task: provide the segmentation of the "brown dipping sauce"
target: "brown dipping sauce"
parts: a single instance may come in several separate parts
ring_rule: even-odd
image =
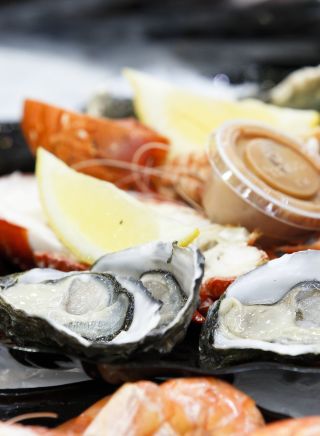
[[[303,150],[302,145],[294,139],[280,132],[258,124],[251,124],[238,121],[222,125],[210,142],[208,152],[211,165],[213,170],[204,192],[203,203],[208,216],[215,222],[223,224],[243,225],[250,230],[258,229],[269,238],[274,239],[286,240],[298,238],[311,231],[320,230],[320,167]]]

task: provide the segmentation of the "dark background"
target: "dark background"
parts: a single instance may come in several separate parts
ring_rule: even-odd
[[[116,69],[126,65],[138,67],[154,63],[170,68],[174,62],[194,69],[200,73],[209,76],[221,73],[227,74],[232,82],[251,81],[278,81],[293,69],[306,65],[317,65],[320,61],[320,2],[313,0],[271,0],[267,1],[239,0],[84,0],[1,0],[0,5],[0,45],[26,47],[46,48],[56,52],[70,50],[85,57],[94,63],[103,63]]]

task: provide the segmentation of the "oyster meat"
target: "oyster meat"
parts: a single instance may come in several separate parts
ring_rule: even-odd
[[[145,287],[150,291],[152,295],[163,303],[160,309],[161,319],[159,325],[164,325],[169,323],[174,320],[176,313],[182,309],[188,297],[184,293],[173,275],[169,272],[155,271],[151,271],[142,275],[140,279]]]
[[[66,273],[51,269],[34,269],[24,273],[9,275],[0,279],[0,328],[8,340],[21,347],[67,353],[78,356],[99,357],[106,361],[125,357],[136,351],[156,350],[162,352],[168,352],[184,335],[198,301],[199,288],[203,273],[203,258],[199,251],[194,248],[182,248],[170,243],[152,243],[104,256],[94,264],[91,271],[74,272]]]
[[[202,362],[206,365],[217,367],[252,360],[277,360],[291,362],[320,362],[320,255],[320,251],[309,250],[283,256],[279,259],[274,260],[237,279],[227,290],[217,303],[211,308],[201,335],[200,346]]]
[[[28,315],[41,317],[45,312],[55,322],[62,325],[90,341],[109,341],[123,330],[127,330],[131,322],[131,314],[134,305],[133,296],[119,285],[117,281],[111,276],[88,273],[77,273],[58,280],[29,284],[17,283],[13,289],[9,288],[4,289],[2,293],[2,300],[17,310],[24,311],[28,306]]]

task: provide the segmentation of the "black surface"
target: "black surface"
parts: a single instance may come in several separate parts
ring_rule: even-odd
[[[8,174],[14,171],[32,172],[34,169],[34,159],[29,150],[24,139],[19,123],[6,123],[0,122],[0,175]]]
[[[129,361],[120,361],[114,364],[92,361],[82,361],[83,368],[92,379],[104,380],[105,388],[112,391],[116,386],[128,381],[134,381],[144,379],[157,381],[175,377],[196,376],[214,376],[234,384],[254,399],[268,421],[288,417],[305,416],[311,414],[320,414],[320,367],[310,367],[291,364],[264,361],[247,363],[218,369],[211,369],[207,366],[202,368],[199,358],[198,346],[199,338],[199,327],[192,324],[184,341],[175,347],[171,353],[166,355],[145,354],[137,355]],[[50,368],[57,368],[62,361],[61,368],[65,368],[66,362],[58,355],[25,351],[16,349],[11,353],[19,362],[31,366]],[[81,409],[86,393],[79,384],[77,406]],[[68,364],[68,366],[72,365],[72,357]],[[58,387],[55,394],[59,398]],[[73,365],[77,366],[76,360]],[[274,379],[274,383],[269,382]],[[26,407],[22,403],[21,407]]]
[[[29,420],[23,422],[26,424],[44,425],[50,427],[55,426],[78,415],[83,411],[101,398],[114,392],[117,386],[110,385],[96,381],[87,381],[72,384],[45,388],[5,390],[0,390],[0,419],[5,420],[24,413],[41,412],[52,412],[57,414],[58,418],[45,418]]]
[[[220,73],[227,74],[234,83],[244,80],[255,80],[268,86],[280,80],[290,71],[306,65],[317,65],[320,61],[320,3],[316,0],[270,0],[251,2],[224,0],[165,0],[161,2],[154,0],[58,0],[54,2],[12,0],[0,4],[0,40],[2,44],[10,46],[34,47],[58,52],[68,50],[72,53],[77,52],[94,63],[104,63],[106,67],[119,69],[125,65],[143,68],[156,65],[169,73],[178,64],[210,77]]]

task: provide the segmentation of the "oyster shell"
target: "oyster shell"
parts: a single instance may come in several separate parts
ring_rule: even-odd
[[[170,351],[175,343],[179,342],[184,336],[188,325],[197,306],[199,297],[199,290],[203,275],[204,267],[204,257],[195,247],[181,248],[174,244],[160,242],[148,244],[103,256],[92,266],[92,271],[96,272],[113,273],[119,282],[128,276],[136,280],[141,280],[154,298],[159,299],[163,304],[163,309],[159,311],[161,318],[157,327],[150,336],[151,343],[156,340],[159,351]],[[176,308],[173,310],[173,303]]]
[[[253,360],[274,360],[305,363],[310,362],[320,362],[320,251],[308,250],[277,258],[240,277],[231,285],[220,299],[210,310],[201,335],[200,344],[201,359],[204,366],[217,367]]]
[[[287,77],[270,91],[270,98],[272,103],[281,106],[303,109],[314,109],[319,111],[320,107],[320,65],[313,67],[304,67],[295,71],[287,76]]]
[[[135,117],[133,102],[130,98],[123,96],[117,96],[111,93],[107,90],[102,90],[93,95],[88,103],[86,109],[86,113],[91,116],[98,117],[104,117],[118,119],[120,118]]]
[[[168,352],[184,335],[198,301],[199,288],[203,273],[203,259],[199,251],[194,248],[182,248],[170,243],[153,243],[120,252],[106,255],[96,262],[91,271],[65,273],[51,269],[34,269],[24,273],[16,274],[0,278],[0,328],[6,337],[18,346],[66,353],[78,356],[97,357],[107,361],[126,357],[135,351],[142,351],[156,350],[162,352]]]

